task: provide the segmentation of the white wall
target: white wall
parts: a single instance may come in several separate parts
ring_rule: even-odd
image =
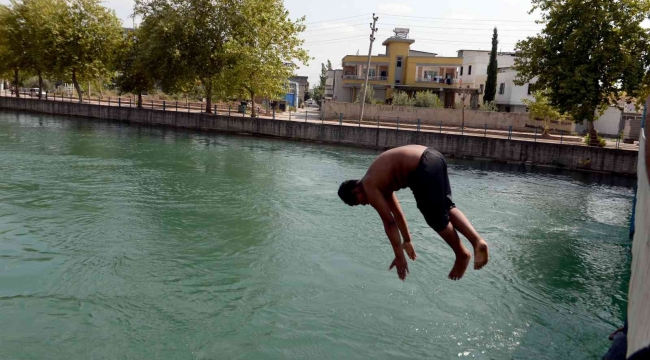
[[[619,130],[621,115],[622,114],[621,110],[616,107],[611,106],[594,123],[594,127],[600,134],[605,135],[615,136],[619,134]]]
[[[514,83],[517,73],[515,70],[509,69],[500,69],[500,71],[497,75],[497,91],[495,99],[495,102],[500,105],[516,105],[525,106],[522,100],[524,98],[531,100],[535,100],[532,95],[528,95],[529,82],[522,86],[518,86]],[[504,94],[500,94],[499,91],[501,84],[505,84],[505,90]]]

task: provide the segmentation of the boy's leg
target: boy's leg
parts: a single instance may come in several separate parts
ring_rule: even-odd
[[[446,227],[438,233],[452,249],[456,257],[454,265],[448,277],[453,280],[459,280],[464,274],[471,258],[471,254],[463,245],[455,229],[450,221]]]
[[[474,263],[474,269],[480,269],[486,265],[489,259],[489,253],[487,244],[483,238],[478,234],[469,221],[461,211],[455,207],[449,210],[449,219],[454,228],[458,230],[462,234],[469,240],[473,247],[475,256]]]

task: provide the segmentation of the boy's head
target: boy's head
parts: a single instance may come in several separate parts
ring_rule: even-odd
[[[342,183],[339,188],[338,193],[339,196],[343,202],[350,206],[361,205],[367,205],[367,200],[362,184],[359,180],[347,180]]]

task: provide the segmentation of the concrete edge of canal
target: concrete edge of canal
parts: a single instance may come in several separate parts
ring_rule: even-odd
[[[0,97],[0,109],[20,110],[42,113],[119,121],[131,123],[158,126],[167,126],[199,130],[249,134],[253,135],[382,149],[390,148],[409,144],[419,144],[435,148],[448,157],[487,160],[500,162],[562,168],[564,169],[605,173],[628,176],[637,176],[638,151],[621,149],[597,148],[567,144],[547,143],[486,137],[418,131],[414,130],[375,128],[335,124],[251,118],[197,113],[192,113],[145,109],[20,98]]]

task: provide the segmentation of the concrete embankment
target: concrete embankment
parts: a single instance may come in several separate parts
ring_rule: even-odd
[[[603,148],[593,148],[568,144],[547,143],[474,136],[469,136],[421,131],[388,129],[362,126],[339,125],[335,123],[302,122],[230,116],[142,109],[26,99],[0,97],[0,108],[72,116],[121,121],[137,124],[171,126],[191,129],[250,134],[255,135],[368,147],[382,149],[411,144],[421,144],[437,149],[447,156],[556,167],[574,170],[593,171],[632,176],[636,176],[638,151]]]

